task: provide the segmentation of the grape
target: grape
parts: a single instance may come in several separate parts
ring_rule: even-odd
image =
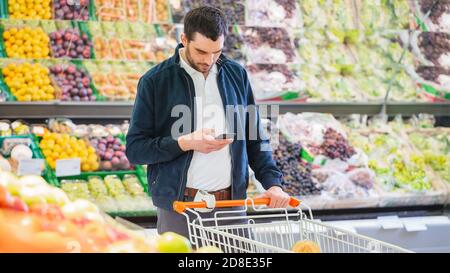
[[[353,147],[351,147],[347,140],[344,136],[332,128],[328,128],[324,135],[324,141],[320,147],[320,154],[324,155],[332,159],[338,158],[345,161],[349,158],[356,153]]]
[[[88,186],[91,194],[96,198],[97,198],[100,196],[104,196],[108,195],[106,186],[105,185],[103,181],[100,177],[89,177],[88,182]]]
[[[450,0],[420,0],[420,5],[421,11],[423,14],[427,14],[430,10],[431,12],[429,16],[429,17],[433,23],[438,24],[439,24],[439,20],[441,16],[445,13],[449,13],[450,11]]]
[[[223,52],[228,56],[237,61],[242,60],[244,60],[244,56],[242,52],[242,47],[244,42],[242,37],[238,34],[230,32],[226,37],[224,44],[224,48]]]
[[[287,61],[290,62],[294,61],[295,57],[295,53],[288,34],[285,28],[264,28],[252,27],[250,28],[244,28],[245,35],[243,36],[245,42],[249,44],[251,48],[259,48],[262,44],[266,44],[273,48],[279,49],[283,51],[287,58]],[[250,32],[247,31],[250,30]]]
[[[442,67],[438,66],[421,66],[416,69],[417,73],[423,78],[428,81],[437,82],[440,75],[446,75],[450,76],[450,69],[446,69]]]
[[[104,180],[107,188],[110,195],[116,198],[116,197],[126,195],[126,192],[124,187],[120,179],[115,175],[107,175]]]
[[[437,32],[423,32],[419,35],[419,39],[418,41],[420,49],[427,59],[431,61],[435,66],[440,66],[439,59],[443,53],[444,54],[450,51],[450,34]]]
[[[321,189],[313,182],[311,174],[311,165],[308,163],[303,163],[300,159],[300,153],[303,147],[298,143],[290,143],[281,133],[279,138],[280,142],[274,151],[273,154],[277,167],[282,171],[284,178],[284,186],[287,193],[291,195],[316,195],[321,193]]]
[[[140,184],[136,176],[134,175],[126,175],[123,180],[123,182],[127,191],[133,196],[137,196],[144,195],[144,190]]]

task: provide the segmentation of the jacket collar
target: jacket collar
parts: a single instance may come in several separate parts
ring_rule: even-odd
[[[170,62],[175,64],[180,65],[180,60],[179,49],[184,47],[182,43],[179,43],[175,50],[175,51],[174,55],[170,58]],[[229,59],[222,53],[219,57],[216,63],[217,67],[217,71],[220,71],[222,67]]]

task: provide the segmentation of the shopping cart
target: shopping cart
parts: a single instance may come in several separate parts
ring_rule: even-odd
[[[185,216],[188,224],[189,238],[193,246],[197,247],[206,246],[214,246],[227,253],[269,253],[278,252],[285,253],[292,252],[292,248],[296,242],[307,240],[312,241],[319,245],[322,253],[406,253],[412,251],[349,231],[331,226],[313,218],[310,207],[291,197],[290,206],[297,209],[294,213],[286,209],[271,209],[263,206],[270,204],[270,198],[255,199],[218,201],[214,205],[221,210],[216,211],[211,218],[204,218],[194,209],[201,208],[206,208],[206,202],[175,202],[173,206],[175,211]],[[249,208],[258,213],[250,215],[245,214]],[[235,210],[223,210],[219,208],[231,208]],[[305,212],[309,212],[309,217]]]

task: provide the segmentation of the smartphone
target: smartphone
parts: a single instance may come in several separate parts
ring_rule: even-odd
[[[225,133],[227,134],[222,134],[215,137],[216,140],[229,139],[234,139],[235,135],[235,133]]]

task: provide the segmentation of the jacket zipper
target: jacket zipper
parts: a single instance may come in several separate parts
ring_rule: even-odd
[[[188,157],[185,163],[184,170],[181,182],[181,186],[178,193],[178,200],[183,200],[183,198],[182,194],[185,190],[185,189],[187,182],[187,178],[188,166],[193,156],[193,151],[189,151]],[[193,99],[192,92],[191,92],[189,79],[183,70],[183,75],[185,78],[187,82],[189,94],[190,96],[189,100],[190,104],[190,108],[192,112],[191,118],[192,126],[194,127],[195,125],[195,110],[192,105],[193,105],[192,101]],[[195,131],[195,129],[196,128],[191,128],[191,132]]]

